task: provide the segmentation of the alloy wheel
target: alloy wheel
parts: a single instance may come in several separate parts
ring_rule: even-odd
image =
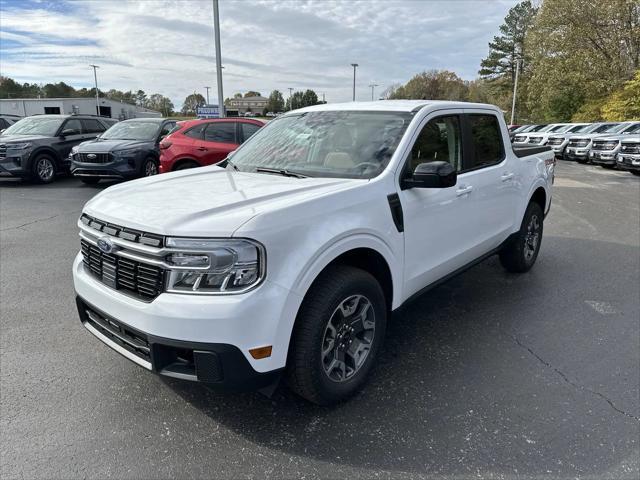
[[[540,236],[540,223],[537,215],[532,215],[529,222],[527,226],[527,232],[525,236],[524,255],[527,262],[531,260],[534,256],[537,250]]]
[[[157,165],[152,161],[147,161],[145,165],[144,176],[149,176],[156,175],[158,172]]]
[[[36,170],[38,177],[41,181],[46,182],[50,181],[53,177],[54,173],[54,167],[52,162],[48,157],[43,157],[38,160],[36,166]]]

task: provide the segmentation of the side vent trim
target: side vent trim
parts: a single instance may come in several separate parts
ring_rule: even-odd
[[[397,229],[401,234],[404,230],[404,226],[403,213],[402,207],[398,193],[394,193],[387,196],[391,212],[392,218]]]

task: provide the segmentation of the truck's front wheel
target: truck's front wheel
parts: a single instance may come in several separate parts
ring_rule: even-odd
[[[349,266],[334,266],[325,270],[314,283],[304,300],[297,319],[293,334],[288,366],[288,381],[291,388],[301,396],[312,402],[323,405],[339,402],[354,394],[361,388],[374,364],[383,341],[386,327],[386,305],[383,291],[374,277],[365,271]]]

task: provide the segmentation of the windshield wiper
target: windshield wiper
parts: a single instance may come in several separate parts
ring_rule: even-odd
[[[277,174],[288,177],[299,178],[308,178],[308,176],[301,173],[295,172],[285,169],[281,169],[261,167],[257,167],[254,172],[259,172]]]

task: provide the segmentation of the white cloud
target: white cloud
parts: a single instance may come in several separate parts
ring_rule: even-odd
[[[453,70],[466,79],[475,78],[481,57],[487,54],[487,43],[495,34],[507,11],[516,1],[345,0],[319,1],[222,1],[220,7],[225,97],[238,91],[257,90],[265,94],[276,88],[286,93],[289,86],[298,89],[310,88],[326,94],[328,101],[345,101],[351,98],[351,62],[358,62],[357,96],[364,100],[370,96],[368,85],[374,79],[380,91],[394,82],[405,82],[415,73],[432,68]],[[195,91],[204,92],[204,85],[216,86],[211,1],[191,1],[148,0],[130,1],[101,0],[58,4],[58,8],[4,7],[0,24],[0,72],[17,80],[33,82],[64,81],[78,87],[93,85],[93,78],[89,63],[100,63],[99,82],[102,88],[143,89],[148,93],[158,92],[169,96],[178,107],[186,95]]]

